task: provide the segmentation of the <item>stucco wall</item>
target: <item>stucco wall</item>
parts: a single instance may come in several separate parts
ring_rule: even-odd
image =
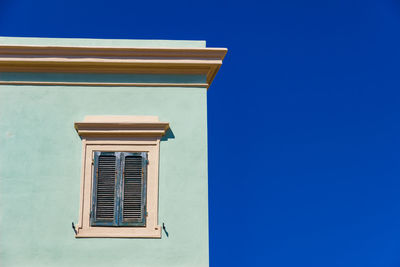
[[[17,86],[1,85],[0,91],[0,266],[208,266],[208,219],[207,196],[207,155],[206,88],[106,87],[38,86]],[[165,223],[169,234],[168,239],[163,232],[163,239],[75,239],[71,224],[78,221],[80,191],[81,151],[81,141],[73,126],[73,121],[82,121],[85,115],[156,115],[163,121],[169,122],[174,136],[161,142],[159,186],[159,224]]]

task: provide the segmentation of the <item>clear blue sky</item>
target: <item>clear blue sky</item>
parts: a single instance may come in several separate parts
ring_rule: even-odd
[[[0,35],[7,36],[151,39],[182,39],[207,40],[208,46],[229,48],[228,55],[208,94],[209,138],[210,262],[212,267],[227,266],[304,266],[308,267],[351,266],[400,266],[400,2],[394,0],[364,1],[184,1],[90,1],[0,0]]]

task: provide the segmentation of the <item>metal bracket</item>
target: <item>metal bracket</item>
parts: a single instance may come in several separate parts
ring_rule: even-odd
[[[164,222],[162,225],[162,229],[163,229],[167,237],[169,237],[169,233],[167,232]]]
[[[73,221],[72,223],[72,228],[75,234],[76,236],[77,234],[77,232]]]

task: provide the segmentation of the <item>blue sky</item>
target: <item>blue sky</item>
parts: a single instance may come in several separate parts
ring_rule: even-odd
[[[210,266],[325,266],[400,266],[400,33],[400,1],[377,1],[244,1],[239,2],[227,1],[90,1],[0,0],[0,35],[5,36],[207,40],[207,45],[213,47],[226,47],[230,50],[221,69],[208,93],[209,135]]]

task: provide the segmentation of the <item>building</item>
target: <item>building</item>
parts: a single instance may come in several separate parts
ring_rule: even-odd
[[[219,69],[227,50],[223,48],[207,48],[204,41],[115,40],[83,39],[12,38],[0,37],[0,266],[208,266],[207,110],[207,90]]]

